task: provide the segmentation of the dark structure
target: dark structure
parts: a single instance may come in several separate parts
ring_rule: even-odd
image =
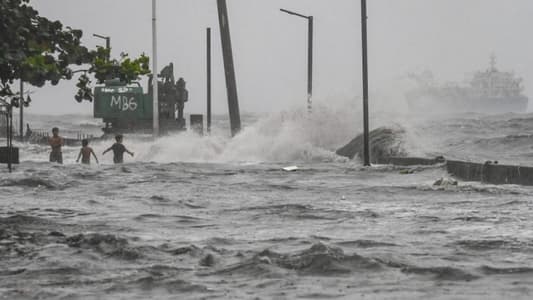
[[[12,164],[19,164],[19,150],[17,147],[13,147],[13,107],[17,107],[15,104],[23,106],[23,102],[16,102],[19,100],[11,99],[11,102],[8,102],[0,98],[0,115],[5,119],[6,141],[6,147],[0,147],[0,163],[6,163],[10,173],[12,170]]]
[[[174,130],[186,130],[186,121],[184,117],[184,108],[185,104],[188,100],[188,91],[186,88],[186,83],[184,79],[180,77],[177,82],[175,81],[173,63],[171,63],[163,68],[158,76],[161,80],[158,80],[159,106],[159,115],[160,129],[162,133]],[[150,80],[149,90],[149,94],[153,95],[153,80]]]
[[[160,74],[158,77],[162,79],[158,81],[159,103],[160,127],[163,131],[173,128],[165,125],[165,123],[172,123],[175,118],[178,130],[186,130],[186,122],[184,118],[184,108],[185,104],[188,100],[188,91],[186,88],[186,83],[184,79],[180,77],[177,82],[175,80],[173,67],[173,63],[171,63],[162,69]],[[152,80],[150,80],[149,93],[152,94],[153,92]]]
[[[238,99],[237,88],[234,66],[230,32],[226,0],[217,0],[218,13],[222,47],[226,82],[231,132],[232,136],[235,136],[241,129],[241,124]]]
[[[185,130],[185,121],[183,113],[184,113],[184,105],[188,100],[188,92],[186,88],[186,83],[183,78],[179,78],[178,82],[176,84],[176,95],[175,95],[177,111],[178,113],[177,120],[181,130]]]
[[[364,147],[363,151],[364,163],[365,166],[370,166],[370,152],[369,121],[369,113],[368,100],[369,96],[368,81],[368,57],[367,34],[367,9],[366,0],[361,0],[361,19],[362,27],[361,25],[362,33],[362,65],[363,87],[363,108],[364,130],[363,137]]]

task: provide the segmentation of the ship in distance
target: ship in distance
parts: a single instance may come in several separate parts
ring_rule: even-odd
[[[523,113],[527,111],[528,107],[528,99],[523,93],[524,88],[522,84],[522,78],[518,77],[512,72],[505,72],[501,71],[496,68],[496,59],[494,55],[490,58],[490,64],[489,68],[483,71],[478,71],[464,84],[455,83],[439,84],[434,81],[432,73],[428,71],[416,75],[412,73],[408,76],[416,81],[417,87],[407,92],[406,98],[410,112],[462,113],[467,113],[471,112],[489,114],[514,113]]]

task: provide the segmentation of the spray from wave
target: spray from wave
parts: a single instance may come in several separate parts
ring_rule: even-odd
[[[243,129],[236,137],[230,138],[227,119],[216,116],[211,135],[200,136],[192,132],[185,132],[162,137],[154,141],[148,136],[126,134],[124,142],[127,148],[135,153],[135,157],[126,157],[126,162],[147,162],[164,163],[183,162],[206,163],[282,163],[295,164],[303,162],[343,162],[347,160],[336,155],[335,151],[345,145],[362,131],[361,113],[354,100],[330,99],[327,105],[315,105],[312,113],[308,114],[304,109],[297,109],[265,115],[243,115]],[[389,128],[401,128],[405,133],[399,142],[408,155],[426,157],[441,155],[452,158],[482,160],[496,157],[501,161],[507,160],[512,162],[530,159],[529,148],[531,137],[528,133],[531,127],[529,118],[518,119],[514,116],[487,117],[466,115],[458,117],[444,116],[439,118],[402,114],[390,109],[372,113],[370,123],[373,129],[385,126]],[[66,116],[61,122],[61,132],[65,134],[80,131],[85,132],[88,126],[92,134],[99,131],[99,126],[88,121],[92,119],[85,117],[66,125],[67,121],[74,121],[74,117]],[[48,161],[48,146],[25,144],[21,146],[21,161]],[[112,164],[112,154],[102,155],[100,154],[112,144],[113,140],[90,142],[101,161],[107,164]],[[74,163],[80,147],[64,147],[64,160],[66,164]],[[36,122],[42,124],[42,128],[50,128],[57,125],[55,119],[43,117]]]
[[[258,118],[255,122],[247,126],[235,138],[230,138],[226,132],[216,131],[208,136],[199,136],[190,132],[163,137],[153,142],[147,143],[135,143],[132,147],[136,148],[139,155],[136,160],[159,162],[280,162],[318,162],[345,161],[334,153],[336,149],[354,136],[355,127],[353,115],[348,112],[342,113],[322,107],[310,114],[297,110],[289,112],[275,113]]]

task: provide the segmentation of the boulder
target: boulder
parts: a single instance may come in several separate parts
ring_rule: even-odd
[[[369,133],[370,147],[370,157],[371,163],[377,163],[381,164],[388,163],[391,157],[403,157],[407,155],[402,145],[404,138],[405,130],[400,127],[392,128],[386,127],[382,127],[374,130]],[[336,151],[336,154],[342,156],[352,159],[356,156],[363,158],[363,134],[360,134],[346,145]]]

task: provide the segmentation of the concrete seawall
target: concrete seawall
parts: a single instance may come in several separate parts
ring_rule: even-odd
[[[371,163],[384,164],[389,164],[399,166],[441,165],[446,168],[449,174],[461,180],[468,181],[478,181],[493,184],[516,184],[520,185],[533,186],[533,167],[505,165],[501,165],[496,162],[477,163],[453,160],[447,160],[441,156],[434,158],[410,157],[405,156],[407,152],[402,146],[403,136],[406,131],[402,128],[391,128],[381,127],[370,132],[370,151]],[[352,159],[355,157],[363,157],[363,136],[359,135],[346,145],[335,152],[339,155]]]
[[[423,165],[434,165],[442,163],[444,163],[447,161],[442,157],[437,157],[432,159],[416,157],[389,157],[383,162],[382,163],[386,164],[390,164],[400,166]]]
[[[447,161],[446,165],[448,173],[462,180],[469,181],[479,181],[492,184],[512,184],[533,186],[533,167],[503,165],[487,163],[483,164],[459,161]]]
[[[449,174],[463,181],[476,181],[493,184],[513,184],[529,186],[533,186],[533,167],[505,165],[496,164],[491,162],[483,163],[477,163],[453,160],[445,160],[441,157],[433,159],[410,157],[391,157],[383,163],[401,166],[418,165],[429,165],[444,164]]]

